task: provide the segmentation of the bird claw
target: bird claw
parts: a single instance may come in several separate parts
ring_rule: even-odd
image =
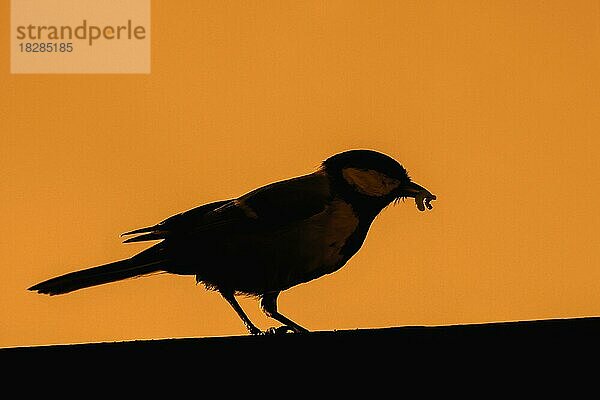
[[[259,335],[260,335],[264,334],[261,330],[255,327],[249,327],[248,330],[249,334],[254,336]]]
[[[276,335],[285,334],[289,332],[295,333],[297,332],[294,328],[289,326],[283,325],[284,326],[275,327],[271,327],[266,330],[263,334],[266,335]]]

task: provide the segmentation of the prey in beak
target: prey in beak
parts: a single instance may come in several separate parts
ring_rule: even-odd
[[[414,198],[416,206],[419,211],[424,211],[426,207],[430,211],[433,207],[430,202],[437,199],[436,195],[433,194],[423,187],[413,182],[408,182],[410,183],[404,184],[397,188],[397,199],[408,197]]]

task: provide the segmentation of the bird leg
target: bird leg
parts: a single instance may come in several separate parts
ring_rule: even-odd
[[[269,317],[281,322],[285,326],[277,328],[271,328],[266,332],[271,333],[284,333],[290,330],[297,333],[304,333],[309,331],[281,314],[277,310],[277,298],[280,292],[272,292],[266,294],[262,296],[260,303],[261,308],[265,314]]]
[[[252,323],[239,304],[235,298],[234,294],[232,292],[228,292],[220,291],[222,297],[230,304],[237,314],[241,319],[246,327],[248,331],[251,335],[258,335],[264,333]]]

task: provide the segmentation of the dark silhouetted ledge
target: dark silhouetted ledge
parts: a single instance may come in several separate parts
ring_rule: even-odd
[[[340,363],[342,359],[365,360],[396,359],[437,357],[443,354],[497,354],[538,352],[554,354],[558,351],[570,354],[578,348],[593,349],[600,340],[600,317],[560,319],[441,326],[413,326],[373,329],[365,329],[311,332],[307,334],[288,334],[264,336],[241,336],[150,340],[5,348],[0,350],[0,360],[11,356],[35,359],[36,363],[59,359],[64,361],[79,359],[89,361],[109,359],[133,363],[147,359],[176,360],[180,362],[211,358],[239,363],[241,359],[258,360],[275,360],[282,357],[317,360],[335,360]]]

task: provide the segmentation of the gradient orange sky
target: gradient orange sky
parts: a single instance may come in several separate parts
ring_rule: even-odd
[[[419,213],[411,200],[387,209],[377,218],[361,251],[339,272],[283,292],[278,305],[285,315],[312,330],[462,323],[600,315],[600,253],[598,203],[600,192],[600,1],[400,1],[211,2],[189,1],[152,3],[152,69],[149,75],[11,75],[9,59],[9,1],[2,2],[0,17],[0,63],[1,234],[0,346],[245,334],[245,328],[227,303],[217,294],[195,285],[194,277],[163,275],[135,279],[53,297],[28,292],[25,288],[52,276],[127,257],[148,246],[141,244],[122,245],[119,233],[156,222],[202,203],[234,197],[263,184],[311,172],[326,157],[349,148],[370,148],[385,152],[403,163],[415,180],[439,196],[431,212]],[[264,317],[253,299],[240,302],[260,328],[278,325]]]

